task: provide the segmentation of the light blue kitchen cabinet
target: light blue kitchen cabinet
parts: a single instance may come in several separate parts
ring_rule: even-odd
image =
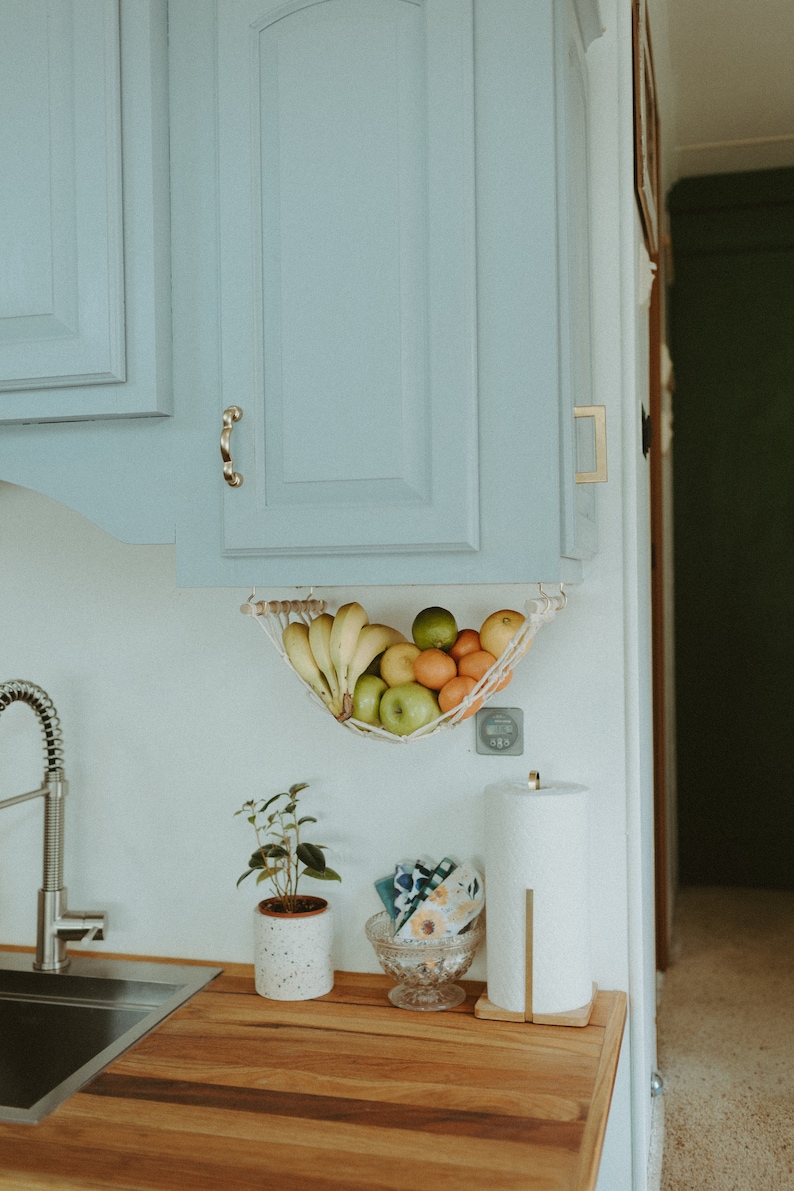
[[[171,413],[171,367],[167,53],[166,0],[0,0],[0,418],[0,422],[19,423],[166,414]]]
[[[29,6],[0,1],[0,13],[37,52],[32,91],[19,71],[0,82],[31,128],[31,147],[10,135],[11,170],[0,200],[13,216],[3,254],[42,233],[43,243],[0,287],[0,359],[27,361],[29,388],[8,362],[12,387],[0,394],[0,479],[34,488],[77,509],[126,542],[177,542],[178,582],[188,585],[264,586],[575,581],[596,547],[594,486],[574,484],[576,470],[591,470],[573,406],[590,404],[590,296],[586,46],[601,30],[593,0],[170,0],[166,35],[164,0],[35,0]],[[85,363],[51,365],[48,385],[32,379],[35,350],[65,350],[40,299],[62,285],[80,305],[81,226],[94,279],[87,288],[116,354]],[[73,90],[73,133],[57,156],[60,200],[39,194],[47,153]],[[73,212],[63,177],[77,177],[83,128],[98,168],[82,171]],[[220,444],[224,412],[235,405],[243,414],[225,430],[233,488],[223,478]],[[170,105],[170,225],[163,201],[169,178],[166,96]],[[173,417],[146,416],[167,413],[173,374]]]
[[[125,542],[174,542],[175,533],[175,468],[179,450],[177,418],[159,416],[171,410],[171,370],[167,9],[164,0],[0,0],[0,76],[0,342],[0,479],[37,490],[75,509]]]
[[[190,411],[178,462],[178,575],[183,584],[271,585],[575,581],[596,547],[593,487],[578,485],[574,405],[590,405],[590,310],[586,44],[601,31],[595,0],[177,0],[170,4],[171,147],[175,389],[178,413]],[[224,431],[230,484],[223,479],[219,446],[224,410],[243,411]]]

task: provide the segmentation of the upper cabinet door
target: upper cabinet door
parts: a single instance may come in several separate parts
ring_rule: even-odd
[[[226,556],[335,553],[380,555],[390,552],[475,552],[479,544],[478,414],[475,293],[473,51],[472,0],[442,4],[417,0],[222,0],[217,4],[221,381],[220,409],[235,403],[245,415],[234,435],[234,460],[244,484],[223,494],[223,550]]]
[[[578,506],[573,405],[590,404],[589,262],[586,126],[587,87],[579,10],[601,29],[590,0],[170,0],[174,316],[177,400],[191,416],[179,480],[178,575],[180,583],[276,586],[576,581],[595,544],[588,510]],[[239,487],[224,483],[218,446],[224,410],[240,407],[229,445]]]
[[[121,122],[118,6],[99,0],[4,0],[0,9],[0,105],[5,116],[0,124],[3,187],[0,250],[3,266],[0,293],[0,388],[8,390],[125,380],[124,306],[121,185]]]
[[[165,0],[0,0],[0,415],[1,421],[36,421],[168,412],[170,396],[167,115],[167,42]]]

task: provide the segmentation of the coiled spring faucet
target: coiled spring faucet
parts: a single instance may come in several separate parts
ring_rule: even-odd
[[[46,767],[42,786],[36,790],[0,801],[0,809],[38,797],[44,798],[44,834],[43,879],[38,895],[37,941],[34,968],[43,971],[61,971],[70,964],[65,941],[103,939],[107,926],[106,913],[70,911],[66,908],[66,889],[63,885],[63,842],[64,800],[68,788],[63,769],[63,745],[59,718],[50,698],[40,687],[22,680],[11,680],[0,685],[0,713],[14,702],[24,702],[37,714],[44,734]]]

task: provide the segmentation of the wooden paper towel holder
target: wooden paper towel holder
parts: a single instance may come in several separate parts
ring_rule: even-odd
[[[488,991],[482,993],[474,1008],[474,1016],[483,1018],[491,1022],[531,1022],[535,1025],[589,1025],[595,1002],[595,995],[599,990],[598,984],[593,984],[593,995],[581,1009],[570,1009],[562,1014],[532,1014],[532,928],[534,899],[532,890],[526,890],[526,964],[524,1004],[530,1007],[521,1014],[517,1010],[501,1008],[488,999]]]
[[[592,997],[586,1005],[563,1013],[549,1014],[532,1013],[533,993],[533,936],[534,906],[533,889],[526,889],[525,1006],[525,1012],[507,1010],[491,1002],[486,991],[479,998],[475,1005],[475,1017],[482,1019],[517,1022],[530,1022],[534,1024],[581,1027],[588,1026],[592,1014],[597,992],[597,983],[592,984]],[[540,775],[536,770],[529,774],[528,785],[530,789],[540,789]]]
[[[595,1002],[597,991],[597,984],[593,982],[591,1000],[583,1006],[562,1013],[548,1014],[532,1013],[532,996],[533,914],[533,890],[529,889],[526,892],[526,960],[525,983],[525,1006],[530,1007],[523,1013],[502,1008],[489,1001],[487,991],[480,996],[475,1005],[475,1017],[479,1019],[518,1022],[527,1022],[535,1024],[578,1027],[583,1027],[589,1024]]]

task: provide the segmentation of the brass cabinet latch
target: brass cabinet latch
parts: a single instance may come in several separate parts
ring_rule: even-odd
[[[607,467],[606,408],[602,405],[592,406],[574,406],[574,418],[593,418],[595,435],[595,470],[588,472],[577,472],[575,478],[577,484],[604,482],[608,480]]]

